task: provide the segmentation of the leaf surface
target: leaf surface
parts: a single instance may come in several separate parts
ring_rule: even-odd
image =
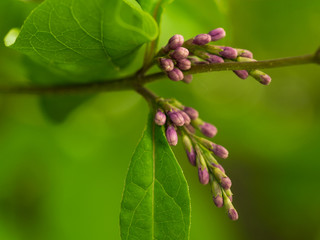
[[[20,34],[12,47],[17,50],[28,55],[39,62],[47,64],[64,74],[75,76],[72,81],[77,82],[83,82],[99,78],[114,78],[118,76],[126,74],[125,70],[133,60],[139,47],[145,43],[151,41],[157,37],[158,33],[158,28],[156,23],[150,14],[142,10],[141,6],[134,0],[47,0],[41,4],[30,14],[22,28]]]
[[[121,236],[122,240],[151,240],[156,239],[160,240],[164,239],[181,240],[185,240],[189,239],[190,218],[190,200],[188,186],[182,171],[172,151],[165,138],[163,128],[155,125],[151,114],[142,138],[136,149],[131,161],[126,179],[121,208],[120,220]]]
[[[172,3],[174,0],[137,0],[143,9],[151,14],[158,23],[160,22],[161,15],[165,6],[168,4]]]

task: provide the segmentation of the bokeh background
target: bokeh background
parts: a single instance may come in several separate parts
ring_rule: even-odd
[[[175,97],[187,105],[198,109],[203,119],[216,125],[220,131],[215,140],[230,150],[230,158],[222,162],[233,182],[234,202],[240,216],[237,222],[229,221],[223,209],[214,208],[209,188],[198,184],[196,170],[188,162],[181,145],[173,148],[189,183],[192,203],[192,215],[191,240],[232,239],[306,239],[313,240],[320,239],[320,195],[319,191],[320,149],[320,68],[316,64],[267,70],[273,79],[271,86],[262,86],[253,79],[241,80],[230,72],[219,72],[196,75],[190,85],[168,81],[161,81],[149,84],[150,88],[163,97]],[[99,94],[90,99],[71,113],[63,123],[55,124],[43,114],[36,96],[18,95],[0,95],[0,240],[69,240],[74,239],[119,240],[119,220],[120,204],[125,177],[130,159],[147,119],[148,107],[142,97],[132,91]],[[257,59],[266,59],[312,53],[320,46],[320,1],[312,0],[198,0],[176,0],[164,11],[160,41],[163,45],[174,33],[183,34],[186,38],[223,26],[229,36],[221,43],[252,50]],[[28,76],[22,55],[6,47],[0,41],[0,84],[28,82]],[[0,0],[0,39],[12,28],[20,27],[28,14],[37,4],[15,0]]]

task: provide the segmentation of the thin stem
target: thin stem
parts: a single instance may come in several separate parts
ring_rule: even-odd
[[[158,97],[157,95],[150,90],[140,85],[141,86],[136,86],[135,90],[147,100],[147,102],[151,104],[152,105],[156,105],[156,100]]]
[[[118,79],[101,81],[81,84],[59,85],[47,87],[39,86],[30,86],[8,87],[0,87],[0,93],[13,94],[58,94],[81,93],[92,93],[127,90],[134,89],[139,92],[139,86],[167,77],[165,73],[159,72],[160,73],[151,74],[146,76],[142,76],[138,74],[129,77]],[[230,62],[210,64],[193,66],[190,70],[185,72],[185,74],[193,74],[216,71],[239,70],[248,70],[272,68],[306,64],[320,64],[320,50],[318,50],[316,54],[312,54],[301,56],[260,61],[252,62]]]

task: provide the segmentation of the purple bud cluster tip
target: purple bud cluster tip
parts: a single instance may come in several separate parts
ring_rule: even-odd
[[[224,159],[228,157],[228,150],[222,146],[214,143],[207,139],[196,136],[196,129],[208,137],[214,137],[217,133],[217,129],[215,126],[200,119],[198,111],[191,107],[186,107],[181,103],[174,99],[169,99],[157,98],[156,103],[158,107],[154,117],[154,121],[157,125],[166,127],[165,134],[169,145],[176,146],[178,142],[178,133],[182,138],[183,145],[190,164],[197,167],[198,172],[199,182],[204,185],[210,183],[211,187],[213,203],[219,208],[224,206],[227,209],[229,217],[233,220],[237,219],[238,215],[231,202],[232,200],[232,195],[231,188],[232,184],[231,180],[226,174],[224,169],[215,158],[215,156]],[[261,74],[257,71],[252,74]]]
[[[253,55],[251,51],[244,49],[235,48],[228,46],[221,46],[210,44],[208,43],[220,40],[226,36],[226,31],[222,28],[216,28],[207,33],[199,34],[192,38],[185,41],[183,35],[175,35],[169,39],[168,43],[157,55],[159,58],[159,65],[161,69],[167,73],[168,78],[174,81],[180,81],[182,80],[186,83],[190,83],[192,79],[192,75],[184,76],[183,71],[189,71],[193,66],[207,64],[214,64],[228,62],[248,62],[256,61],[253,57]],[[259,82],[264,85],[269,85],[271,81],[271,77],[268,75],[258,70],[253,70],[249,71],[245,70],[232,70],[240,79],[247,79],[249,75],[255,78]]]
[[[212,30],[208,33],[211,37],[211,41],[217,41],[225,37],[226,35],[226,33],[224,29],[222,28],[218,28],[213,30]]]

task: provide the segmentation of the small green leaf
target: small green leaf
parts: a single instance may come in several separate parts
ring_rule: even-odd
[[[161,240],[165,239],[180,240],[189,240],[190,216],[191,210],[189,192],[187,183],[182,171],[172,151],[165,138],[163,127],[156,126],[151,115],[143,136],[138,145],[132,158],[129,168],[126,180],[121,207],[120,222],[122,240],[131,240],[135,239],[144,240],[152,240],[156,239]]]
[[[74,76],[74,82],[83,82],[91,79],[108,78],[114,78],[118,76],[126,74],[125,70],[132,61],[139,47],[148,42],[156,38],[158,34],[158,28],[156,23],[150,14],[142,10],[140,5],[134,0],[97,0],[93,1],[83,0],[46,0],[35,9],[27,19],[21,30],[20,34],[12,47],[28,55],[39,62],[45,63],[65,74]]]

